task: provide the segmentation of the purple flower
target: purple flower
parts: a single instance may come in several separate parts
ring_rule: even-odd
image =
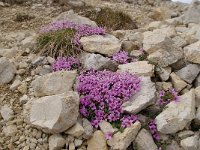
[[[113,134],[112,132],[106,132],[108,133],[104,133],[106,134],[104,135],[106,140],[110,140],[112,138]]]
[[[155,122],[155,120],[151,120],[149,123],[149,128],[151,133],[153,137],[156,141],[160,141],[160,137],[157,130],[157,126]]]
[[[140,90],[140,79],[134,75],[127,73],[120,73],[108,71],[103,71],[89,70],[87,71],[81,72],[78,78],[79,82],[76,89],[81,96],[80,105],[80,112],[83,116],[88,118],[92,125],[97,128],[100,122],[104,120],[108,121],[112,124],[120,123],[117,127],[124,128],[129,126],[136,121],[137,121],[137,117],[133,115],[126,115],[122,110],[122,106],[123,102],[128,100],[132,96]]]
[[[52,65],[53,72],[54,71],[69,70],[78,69],[80,67],[80,63],[79,60],[74,57],[70,57],[64,58],[65,57],[61,57],[57,59]]]
[[[171,102],[172,101],[173,101],[177,102],[179,99],[178,92],[176,92],[176,90],[172,88],[170,89],[169,89],[166,91],[162,90],[162,92],[161,90],[159,94],[159,98],[158,102],[160,106],[163,106]]]

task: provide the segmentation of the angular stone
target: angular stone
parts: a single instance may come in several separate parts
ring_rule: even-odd
[[[195,87],[196,87],[200,86],[200,74],[199,74],[196,79],[194,85],[195,83]]]
[[[13,136],[18,132],[17,129],[16,125],[7,125],[9,126],[4,126],[3,131],[3,133],[7,136]]]
[[[12,57],[16,56],[16,55],[18,51],[18,49],[17,48],[5,49],[1,49],[0,47],[0,56],[8,58],[12,58]]]
[[[113,127],[110,123],[106,121],[102,121],[99,125],[99,126],[101,130],[104,134],[109,133],[113,133],[118,130],[115,128],[113,128]]]
[[[200,22],[200,16],[199,18],[200,14],[200,2],[199,2],[196,0],[197,1],[193,1],[190,6],[188,10],[185,12],[184,17],[185,17],[184,19],[184,23],[187,23],[185,24],[190,23],[194,23],[199,24]]]
[[[88,139],[92,136],[93,132],[93,127],[89,121],[87,119],[83,118],[83,125],[84,131],[83,138]]]
[[[36,100],[30,101],[26,104],[24,112],[24,116],[25,116],[27,122],[31,125],[39,129],[41,129],[46,133],[59,133],[64,131],[68,129],[73,126],[76,122],[79,114],[79,98],[78,93],[70,91],[65,94],[61,94],[57,95],[43,97]]]
[[[170,77],[172,81],[172,83],[174,87],[176,90],[177,91],[179,92],[184,89],[187,85],[188,84],[184,81],[177,75],[173,72],[170,74]]]
[[[34,34],[30,36],[21,41],[22,46],[25,50],[26,49],[28,48],[32,50],[36,48],[37,44],[37,36],[38,35]]]
[[[200,86],[196,88],[195,91],[196,99],[196,103],[195,103],[197,108],[198,107],[200,106]]]
[[[181,143],[181,145],[184,149],[185,150],[200,150],[198,149],[199,143],[199,136],[198,135],[194,135],[196,136],[189,137],[185,139],[181,140],[180,145]]]
[[[108,58],[101,56],[103,55],[98,54],[82,53],[80,57],[80,61],[84,68],[86,69],[90,69],[92,68],[96,70],[102,70],[106,69],[114,71],[118,70],[117,69],[117,64],[115,62]]]
[[[107,142],[108,145],[111,146],[111,149],[118,150],[126,150],[131,143],[135,140],[136,136],[138,133],[141,127],[141,123],[137,121],[138,122],[136,122],[129,127],[125,128],[123,132],[121,133],[122,132],[117,132],[117,133],[113,135],[113,137],[109,140]]]
[[[191,84],[197,76],[199,74],[200,70],[200,65],[193,64],[189,64],[180,70],[175,73],[182,79],[187,82]]]
[[[14,91],[23,83],[21,81],[17,79],[17,80],[14,81],[10,87],[10,90]]]
[[[166,67],[177,62],[179,60],[183,58],[183,53],[181,48],[176,48],[178,47],[170,46],[172,47],[164,48],[157,49],[157,51],[149,55],[148,58],[149,61],[154,63],[160,66],[161,67]]]
[[[87,150],[108,150],[108,149],[105,138],[104,139],[104,135],[100,130],[96,130],[98,131],[95,131],[92,137],[93,138],[91,138],[87,141],[88,145]]]
[[[174,43],[175,46],[178,47],[183,47],[187,45],[187,41],[183,38],[179,36],[177,36],[172,39]]]
[[[5,121],[7,121],[11,118],[13,114],[13,110],[7,105],[5,105],[1,107],[0,110],[1,115]]]
[[[65,132],[65,133],[74,136],[72,137],[77,137],[77,138],[81,136],[84,132],[84,129],[80,123],[76,123],[76,124]]]
[[[195,120],[195,125],[196,123],[199,127],[200,125],[200,105],[197,109],[196,116],[194,122]]]
[[[34,90],[36,96],[46,96],[50,95],[59,94],[65,93],[71,90],[72,90],[73,85],[76,77],[77,76],[77,72],[75,71],[60,71],[52,73],[36,78],[32,83],[32,86]]]
[[[180,100],[177,102],[170,102],[166,107],[155,119],[157,126],[158,131],[165,134],[172,134],[177,132],[181,130],[191,121],[195,118],[195,94],[194,89],[193,89],[188,92],[181,96],[180,95]]]
[[[172,68],[171,70],[171,67],[167,67],[165,68],[161,68],[158,70],[158,74],[162,81],[167,81],[169,79],[171,72]]]
[[[14,77],[16,72],[16,68],[9,60],[4,57],[3,57],[1,58],[0,59],[0,85],[9,83]]]
[[[84,37],[81,38],[80,41],[82,45],[84,50],[92,53],[99,53],[105,55],[111,56],[115,53],[119,51],[121,48],[121,44],[117,38],[111,35],[106,34],[106,35],[102,36],[104,35],[95,35]]]
[[[148,31],[143,33],[144,37],[143,42],[143,47],[145,51],[149,54],[153,53],[154,52],[158,50],[156,49],[164,48],[168,48],[170,44],[171,46],[173,43],[173,42],[165,32],[164,34],[162,29],[158,29],[160,30],[155,30],[152,32]]]
[[[166,150],[184,150],[181,148],[180,147],[177,142],[173,140],[174,141],[170,142],[172,143],[166,146]]]
[[[154,68],[155,66],[151,64],[148,63],[148,61],[137,61],[139,62],[134,62],[121,65],[118,66],[119,70],[117,71],[122,72],[127,72],[132,73],[139,76],[153,76],[154,74]]]
[[[151,135],[146,129],[142,129],[138,134],[135,141],[137,149],[138,150],[158,150],[158,148],[156,144],[155,144]]]
[[[186,138],[194,135],[194,132],[190,130],[184,130],[186,131],[182,131],[178,133],[178,137],[181,139],[185,139]]]
[[[61,134],[54,134],[50,136],[49,139],[49,150],[57,150],[63,148],[66,143],[66,141],[62,136]]]
[[[151,81],[150,77],[141,77],[141,90],[133,96],[131,97],[129,101],[125,102],[122,106],[122,109],[127,112],[134,114],[138,113],[139,112],[147,107],[151,105],[155,102],[156,95],[154,94],[156,93],[155,84],[152,82]]]
[[[95,26],[96,28],[97,24],[93,21],[92,21],[89,19],[85,17],[79,15],[73,12],[73,10],[69,10],[71,11],[64,12],[62,13],[54,19],[53,18],[53,22],[61,21],[62,23],[63,19],[65,22],[66,20],[79,24],[86,24],[91,26]]]
[[[187,61],[194,63],[196,63],[200,64],[200,58],[199,60],[200,56],[200,41],[194,43],[190,45],[189,45],[186,47],[184,49],[185,56]]]

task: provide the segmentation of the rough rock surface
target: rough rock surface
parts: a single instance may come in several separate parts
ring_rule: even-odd
[[[170,102],[166,107],[166,109],[157,116],[155,120],[156,120],[157,128],[159,132],[166,134],[172,134],[177,132],[183,129],[187,124],[188,123],[195,118],[195,96],[194,89],[191,90],[180,97],[180,101],[178,102]]]
[[[92,137],[93,138],[91,138],[87,141],[88,145],[87,150],[108,150],[108,149],[105,138],[103,132],[100,131],[100,130],[96,130],[98,131],[95,131]]]
[[[146,149],[151,150],[157,150],[158,148],[156,144],[154,142],[152,136],[146,129],[142,129],[138,134],[135,141],[136,142],[136,146],[138,150],[148,150]]]
[[[32,86],[34,90],[36,96],[47,96],[56,94],[60,94],[65,93],[71,90],[72,90],[73,85],[76,77],[77,76],[77,72],[75,71],[60,71],[52,73],[36,78],[32,83]],[[41,84],[42,83],[44,84]]]
[[[135,114],[146,108],[148,106],[152,105],[155,101],[156,96],[155,94],[156,90],[155,88],[155,84],[152,82],[151,81],[150,77],[141,77],[141,90],[132,97],[131,97],[129,101],[125,102],[122,106],[123,106],[123,110],[127,111],[127,112]]]
[[[82,45],[84,50],[92,53],[99,53],[105,55],[111,56],[115,53],[119,51],[121,47],[121,44],[117,38],[111,35],[105,34],[107,35],[101,36],[103,35],[95,35],[84,37],[81,38],[80,41]]]
[[[185,150],[198,150],[199,148],[199,136],[198,135],[194,135],[196,136],[189,137],[185,139],[181,140],[180,144],[184,149]]]
[[[50,136],[49,139],[49,150],[56,150],[60,149],[66,144],[66,140],[63,138],[61,134],[54,134]]]
[[[137,61],[139,62],[134,62],[120,65],[118,66],[119,70],[117,71],[122,72],[126,72],[126,71],[130,73],[132,73],[139,76],[153,76],[154,74],[154,65],[148,63],[148,61]]]
[[[49,96],[43,97],[36,100],[30,101],[30,102],[26,104],[26,108],[24,112],[25,115],[28,123],[35,127],[43,130],[44,132],[49,133],[58,133],[62,132],[66,130],[76,123],[78,115],[79,115],[78,108],[79,110],[79,97],[77,93],[75,92],[69,92],[65,94],[64,94]]]
[[[185,11],[184,18],[185,16],[184,21],[186,23],[198,23],[196,24],[200,23],[200,17],[199,19],[200,13],[200,2],[196,1],[192,1],[194,2],[190,5],[190,7],[186,13]]]
[[[141,127],[141,123],[137,121],[138,122],[136,122],[129,127],[128,127],[121,133],[122,132],[117,132],[117,133],[113,135],[113,137],[109,140],[107,142],[108,145],[111,146],[111,149],[116,150],[126,150],[129,145],[130,145],[132,141],[133,142]]]
[[[170,79],[171,77],[172,83],[173,85],[177,92],[178,91],[179,92],[184,89],[187,85],[188,84],[184,81],[177,75],[174,73],[174,72],[170,74]]]
[[[16,68],[9,60],[4,57],[3,57],[1,58],[0,59],[0,85],[9,83],[14,77],[16,72]]]

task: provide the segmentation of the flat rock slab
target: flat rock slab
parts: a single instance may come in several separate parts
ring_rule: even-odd
[[[170,102],[166,107],[166,109],[158,115],[155,119],[157,126],[158,131],[165,134],[173,134],[181,130],[191,121],[195,118],[195,93],[193,88],[192,90],[188,92],[181,96],[179,102]]]

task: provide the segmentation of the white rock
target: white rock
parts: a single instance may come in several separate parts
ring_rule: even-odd
[[[75,147],[78,147],[82,145],[83,141],[79,139],[75,139],[74,143]]]
[[[146,129],[142,129],[138,134],[135,141],[137,149],[138,150],[158,150],[158,148],[156,144],[155,144],[153,139],[151,135]]]
[[[182,79],[187,82],[191,84],[197,76],[199,74],[200,70],[200,65],[193,64],[189,64],[180,70],[175,73]]]
[[[36,48],[37,39],[37,35],[35,34],[32,35],[26,38],[22,41],[21,42],[23,48],[26,49],[28,48],[31,49],[31,50]]]
[[[200,13],[200,2],[196,1],[193,1],[190,6],[188,10],[185,12],[184,17],[185,17],[184,20],[185,23],[198,23],[196,24],[200,23],[200,17],[199,19]]]
[[[42,96],[58,94],[65,93],[71,90],[72,90],[73,85],[76,77],[77,76],[77,72],[75,71],[60,71],[52,73],[51,73],[37,78],[37,79],[32,82],[32,86],[34,90],[36,96]]]
[[[160,77],[162,81],[167,81],[169,79],[171,72],[172,68],[171,70],[171,67],[168,67],[164,68],[159,68],[158,72],[159,76]]]
[[[184,81],[177,75],[173,72],[170,74],[170,77],[172,81],[172,83],[174,87],[176,90],[177,91],[179,92],[184,89],[187,85],[188,84]]]
[[[195,120],[195,123],[199,125],[200,125],[200,105],[197,109]]]
[[[166,67],[177,62],[179,60],[183,58],[183,53],[182,49],[174,46],[172,46],[165,48],[165,47],[157,49],[156,49],[157,51],[149,55],[148,58],[149,61],[154,63],[160,66],[161,67]]]
[[[190,130],[186,130],[182,131],[178,133],[178,137],[181,139],[185,139],[186,138],[194,135],[194,132]]]
[[[1,107],[0,110],[1,115],[5,121],[7,121],[11,118],[13,114],[13,110],[7,105],[5,105]]]
[[[188,61],[193,63],[197,63],[200,64],[200,58],[199,60],[200,56],[200,41],[197,42],[192,44],[184,48],[184,50],[185,56]]]
[[[84,133],[84,129],[80,123],[76,123],[76,124],[65,132],[65,133],[73,136],[78,138],[79,137]]]
[[[141,77],[141,90],[133,96],[131,97],[129,101],[125,102],[122,106],[123,110],[125,110],[127,112],[135,114],[139,112],[147,107],[151,105],[155,102],[156,95],[154,94],[156,93],[155,84],[152,82],[151,81],[150,77]]]
[[[103,55],[98,54],[82,53],[80,57],[80,61],[81,63],[85,69],[90,69],[92,68],[96,70],[102,70],[107,69],[115,71],[117,70],[117,65],[112,61],[111,60],[111,59],[101,56]]]
[[[70,11],[64,12],[62,13],[54,19],[53,18],[53,22],[62,21],[60,22],[65,21],[67,21],[65,20],[71,21],[78,24],[85,24],[93,26],[95,26],[96,28],[97,24],[93,21],[92,21],[89,19],[85,17],[79,15],[75,13],[71,10]]]
[[[88,145],[87,150],[108,150],[108,149],[104,135],[100,130],[96,130],[98,131],[95,131],[92,137],[93,138],[91,138],[87,141]]]
[[[30,101],[26,104],[24,112],[24,116],[25,116],[27,122],[31,125],[35,127],[43,130],[43,132],[50,133],[59,133],[64,131],[68,129],[73,126],[76,122],[79,114],[79,97],[77,93],[72,91],[65,94],[56,95],[43,97],[36,100]]]
[[[183,150],[182,147],[181,149],[177,142],[173,140],[170,145],[168,145],[166,146],[166,150]]]
[[[134,62],[120,65],[118,66],[119,70],[117,71],[122,72],[127,72],[140,76],[153,76],[154,74],[154,68],[155,66],[151,64],[148,63],[148,61],[137,61],[139,62]]]
[[[121,44],[117,38],[111,35],[106,34],[106,35],[102,36],[104,35],[95,35],[84,37],[81,38],[80,41],[82,45],[84,50],[92,53],[98,53],[106,55],[111,56],[115,53],[119,51],[121,48]]]
[[[75,146],[73,142],[69,143],[69,150],[75,150]]]
[[[174,43],[175,46],[178,47],[183,47],[187,45],[187,41],[183,38],[179,36],[177,36],[172,39]]]
[[[66,142],[64,138],[63,138],[61,134],[54,134],[50,136],[49,139],[49,150],[57,150],[63,148]]]
[[[152,32],[148,31],[143,33],[144,37],[143,43],[143,47],[148,54],[150,54],[156,51],[158,50],[156,49],[164,48],[168,47],[173,44],[173,42],[165,32],[164,34],[162,29],[157,29]]]
[[[93,127],[89,121],[87,119],[83,118],[83,125],[84,131],[83,138],[88,139],[92,136],[93,132]]]
[[[23,104],[27,103],[29,99],[27,95],[22,95],[24,96],[20,97],[20,103]]]
[[[14,77],[16,72],[16,68],[9,60],[4,57],[3,57],[1,58],[0,59],[0,85],[9,83]]]
[[[109,133],[113,133],[118,130],[115,128],[113,128],[113,127],[110,123],[106,121],[102,121],[99,125],[99,126],[101,130],[104,134]]]
[[[166,107],[155,119],[157,126],[158,131],[165,134],[172,134],[177,132],[181,130],[191,121],[195,118],[195,93],[193,88],[192,90],[181,96],[179,102],[170,102]]]
[[[15,90],[23,83],[21,81],[17,79],[17,80],[14,81],[10,87],[10,90],[14,91]]]
[[[16,125],[7,125],[9,126],[4,126],[3,131],[3,133],[7,136],[13,136],[18,132],[17,129]]]
[[[200,105],[200,86],[195,89],[196,101],[196,107],[199,107]]]
[[[126,150],[131,143],[135,140],[136,136],[138,133],[141,127],[141,123],[137,121],[138,122],[136,122],[129,127],[125,128],[123,132],[121,133],[122,132],[117,132],[117,133],[113,135],[113,136],[109,141],[108,139],[107,143],[110,147],[111,145],[111,149],[116,150]]]
[[[199,74],[196,79],[194,85],[195,83],[195,87],[196,87],[200,86],[200,74]]]
[[[18,51],[18,49],[17,48],[5,49],[1,49],[0,47],[0,56],[4,57],[9,58],[15,57]]]
[[[195,135],[196,136],[189,137],[185,139],[181,140],[180,145],[181,143],[181,145],[184,149],[185,150],[200,150],[198,149],[199,141],[199,136]]]

